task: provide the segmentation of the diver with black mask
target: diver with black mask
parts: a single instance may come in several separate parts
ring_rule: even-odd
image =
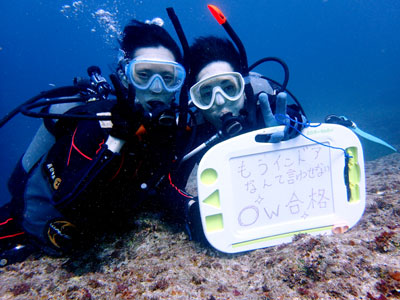
[[[14,175],[9,184],[13,200],[1,209],[0,232],[0,260],[2,266],[22,260],[33,251],[40,250],[55,256],[63,255],[86,244],[95,231],[100,233],[111,228],[122,229],[127,226],[132,215],[143,200],[154,194],[160,179],[169,169],[175,157],[175,137],[177,132],[175,95],[179,92],[186,76],[179,47],[165,29],[155,24],[147,24],[133,20],[124,29],[121,45],[121,57],[117,71],[110,76],[114,87],[111,92],[103,79],[92,72],[92,81],[97,82],[100,89],[95,94],[100,96],[89,95],[86,100],[93,98],[100,101],[87,101],[64,112],[59,112],[61,119],[55,123],[52,133],[56,139],[41,149],[36,161],[26,171],[26,180],[20,183]],[[25,111],[35,107],[35,98],[24,105]],[[109,94],[115,94],[117,99],[108,99]],[[46,117],[46,113],[40,112],[41,116]]]

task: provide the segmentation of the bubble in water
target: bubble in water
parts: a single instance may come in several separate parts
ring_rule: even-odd
[[[163,19],[159,17],[156,17],[151,20],[146,20],[145,23],[148,24],[153,24],[157,25],[161,27],[165,24],[164,23]]]
[[[101,18],[105,18],[112,17],[112,14],[110,12],[106,11],[103,9],[98,9],[95,13],[95,15],[100,17]]]
[[[66,18],[78,20],[81,26],[89,25],[88,30],[93,33],[103,33],[106,43],[111,44],[115,44],[115,37],[119,38],[122,33],[120,25],[117,18],[117,13],[119,16],[118,2],[115,0],[112,3],[108,0],[101,4],[101,8],[99,9],[97,1],[93,0],[89,1],[72,1],[62,6],[60,11]]]
[[[70,17],[71,7],[70,5],[63,5],[60,11],[64,16],[68,18]]]
[[[107,34],[113,34],[120,35],[121,33],[118,22],[115,20],[115,16],[111,13],[103,9],[98,9],[93,15],[93,16],[105,30]]]
[[[65,17],[69,18],[73,16],[77,16],[78,13],[83,11],[83,2],[81,1],[74,1],[71,6],[67,4],[62,6],[60,10],[61,13],[64,14]]]
[[[82,10],[83,5],[82,1],[76,1],[74,2],[73,2],[72,6],[77,10]]]

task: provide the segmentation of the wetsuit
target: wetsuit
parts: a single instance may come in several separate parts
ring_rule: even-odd
[[[108,227],[124,226],[128,220],[133,220],[132,213],[143,200],[150,201],[148,195],[156,189],[160,179],[166,173],[173,159],[176,126],[155,126],[151,122],[142,124],[126,142],[119,153],[112,153],[105,144],[112,126],[110,121],[60,121],[56,125],[56,141],[51,148],[30,171],[25,182],[19,184],[15,181],[11,183],[13,200],[13,215],[21,229],[15,233],[25,232],[30,241],[38,245],[49,254],[62,254],[74,245],[74,240],[79,239],[81,232],[90,232],[94,230],[102,230]],[[110,113],[115,104],[114,100],[104,100],[73,108],[70,113]]]

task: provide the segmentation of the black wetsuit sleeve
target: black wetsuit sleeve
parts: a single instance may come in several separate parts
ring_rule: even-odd
[[[77,198],[82,191],[93,181],[100,176],[106,177],[111,176],[113,170],[107,169],[107,173],[103,171],[115,158],[121,156],[117,153],[112,153],[105,144],[108,136],[108,132],[100,128],[98,121],[81,121],[71,133],[59,138],[46,157],[43,166],[43,170],[47,177],[54,193],[52,200],[52,204],[58,207],[63,207]]]
[[[59,207],[64,207],[78,199],[80,195],[92,182],[97,181],[101,177],[110,177],[106,174],[104,174],[108,168],[107,168],[119,154],[111,152],[106,146],[102,146],[98,153],[91,161],[84,164],[78,169],[74,168],[68,169],[63,172],[63,179],[57,191],[54,196],[53,201],[54,204]]]

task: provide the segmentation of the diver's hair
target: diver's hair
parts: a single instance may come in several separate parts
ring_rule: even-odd
[[[227,39],[214,36],[204,36],[196,39],[190,48],[190,54],[191,58],[190,63],[190,76],[188,80],[189,87],[196,83],[196,77],[205,66],[212,62],[217,61],[224,61],[229,63],[233,68],[236,72],[242,73],[240,61],[240,55],[233,44]]]
[[[135,20],[131,20],[124,28],[122,40],[120,42],[120,47],[124,52],[126,58],[132,58],[133,52],[139,48],[146,47],[157,47],[162,46],[166,48],[172,52],[177,62],[182,62],[182,56],[179,48],[177,44],[166,30],[158,25],[152,24],[148,24]]]

